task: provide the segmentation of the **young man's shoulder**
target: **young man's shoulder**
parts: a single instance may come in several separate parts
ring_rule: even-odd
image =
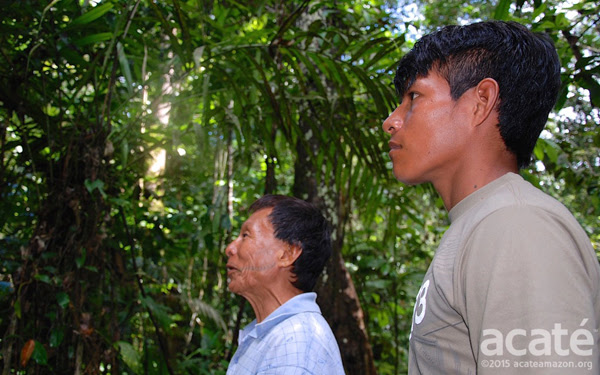
[[[477,199],[478,203],[474,205],[471,215],[481,219],[496,212],[501,210],[506,213],[512,211],[516,214],[525,210],[531,209],[541,215],[546,215],[560,218],[562,220],[572,221],[576,223],[575,219],[570,211],[558,200],[533,185],[518,174],[510,173],[494,181],[484,188]]]
[[[600,270],[597,257],[588,235],[570,211],[559,201],[517,176],[498,188],[495,194],[490,194],[487,198],[489,202],[483,202],[480,215],[476,220],[471,221],[470,226],[466,231],[460,257],[462,269],[468,268],[467,264],[480,265],[488,260],[491,267],[500,262],[507,262],[507,269],[517,270],[513,263],[517,258],[520,264],[526,265],[528,259],[532,265],[542,265],[544,261],[563,265],[566,270],[568,264],[575,269],[589,275],[596,282],[600,282]],[[547,270],[540,269],[544,274]],[[472,216],[478,216],[477,212]]]

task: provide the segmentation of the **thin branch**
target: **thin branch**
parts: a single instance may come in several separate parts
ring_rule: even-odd
[[[109,134],[111,130],[110,113],[110,107],[112,99],[113,87],[115,83],[116,79],[116,73],[119,59],[118,56],[118,48],[111,52],[114,56],[113,65],[109,82],[103,106],[103,107],[96,131],[98,131],[102,128],[103,122],[106,115],[106,119],[107,129],[106,134]],[[127,19],[127,22],[122,35],[120,39],[124,40],[127,35],[130,26],[133,18],[137,10],[140,0],[137,0]]]
[[[226,361],[230,361],[238,343],[239,331],[241,327],[241,322],[246,304],[246,300],[240,296],[238,306],[238,313],[236,318],[236,322],[233,333],[233,339],[230,347],[225,354]]]
[[[119,211],[130,247],[130,251],[138,288],[143,298],[146,299],[147,295],[143,286],[143,283],[140,276],[140,272],[137,266],[134,249],[135,249],[135,244],[128,227],[125,215],[122,207],[119,207]],[[169,360],[169,356],[167,344],[160,331],[160,327],[154,314],[149,306],[146,307],[149,317],[155,329],[160,348],[164,358],[167,369],[170,375],[175,375]]]

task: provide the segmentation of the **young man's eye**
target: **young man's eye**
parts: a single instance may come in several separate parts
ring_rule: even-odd
[[[401,101],[400,104],[404,103],[405,101],[412,102],[418,95],[417,93],[413,91],[409,91],[404,94],[404,96]]]

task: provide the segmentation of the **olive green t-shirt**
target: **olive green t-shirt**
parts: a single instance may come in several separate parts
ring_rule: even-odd
[[[574,217],[561,203],[534,187],[517,174],[509,173],[483,187],[464,199],[449,212],[451,225],[443,237],[425,277],[415,303],[410,341],[409,374],[600,374],[600,346],[598,330],[600,321],[600,265],[589,239]]]

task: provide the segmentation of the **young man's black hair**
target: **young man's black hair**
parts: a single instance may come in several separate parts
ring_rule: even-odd
[[[438,72],[449,82],[453,99],[457,100],[466,90],[477,85],[482,79],[489,77],[497,81],[500,88],[499,121],[500,133],[508,149],[516,155],[519,168],[526,167],[530,162],[532,151],[539,136],[556,101],[561,84],[559,58],[551,40],[544,35],[531,33],[526,27],[514,22],[491,21],[463,26],[454,25],[445,27],[420,39],[411,51],[403,57],[399,64],[394,81],[397,92],[402,97],[405,91],[413,84],[417,77],[427,76],[431,70]]]

